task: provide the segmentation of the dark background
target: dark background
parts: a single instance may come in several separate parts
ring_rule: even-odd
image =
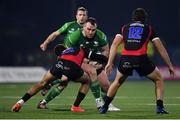
[[[120,27],[124,24],[128,23],[131,19],[131,14],[132,10],[138,7],[144,7],[148,13],[149,17],[148,21],[159,35],[161,38],[172,60],[175,65],[180,65],[180,41],[178,36],[180,32],[180,4],[179,0],[168,1],[162,0],[110,0],[112,1],[106,0],[28,0],[0,0],[0,52],[1,50],[0,66],[37,66],[41,65],[45,66],[51,62],[53,58],[51,53],[53,46],[63,39],[60,37],[52,43],[50,45],[47,52],[42,52],[39,47],[39,46],[46,38],[49,34],[56,30],[66,22],[74,20],[75,12],[78,6],[83,6],[87,8],[89,12],[89,16],[95,17],[98,23],[98,27],[105,32],[111,43],[114,36],[116,34],[120,31]],[[164,64],[162,59],[155,54],[153,58],[158,65]]]

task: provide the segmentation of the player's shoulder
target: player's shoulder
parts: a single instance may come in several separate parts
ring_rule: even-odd
[[[102,41],[102,40],[106,42],[108,41],[107,38],[106,34],[102,31],[99,29],[96,30],[96,35],[98,38],[98,40]]]
[[[105,33],[101,30],[97,28],[96,31],[101,34],[103,34]]]
[[[104,32],[99,29],[96,29],[96,34],[99,36],[106,36]]]

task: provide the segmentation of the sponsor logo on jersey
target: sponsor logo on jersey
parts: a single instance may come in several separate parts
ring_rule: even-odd
[[[94,46],[98,46],[100,44],[96,41],[94,41]]]
[[[76,30],[73,28],[72,28],[67,32],[72,33]]]

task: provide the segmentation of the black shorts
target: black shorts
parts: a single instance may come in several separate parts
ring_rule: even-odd
[[[120,61],[118,68],[119,72],[120,72],[125,75],[132,75],[133,70],[136,70],[140,76],[145,76],[153,72],[156,66],[153,63],[147,56],[148,55],[143,55],[141,56],[121,56]]]
[[[78,65],[70,61],[61,59],[62,60],[57,60],[50,69],[50,73],[57,78],[61,78],[62,75],[64,75],[68,77],[68,80],[72,80],[74,81],[82,76],[84,72],[83,71]]]

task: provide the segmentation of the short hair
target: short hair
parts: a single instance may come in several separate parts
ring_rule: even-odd
[[[84,7],[78,7],[77,12],[76,10],[76,14],[78,11],[83,11],[87,13],[88,15],[88,12],[86,8]]]
[[[134,10],[133,9],[132,16],[132,20],[135,21],[141,21],[143,24],[147,19],[148,15],[146,11],[144,11],[146,10],[142,8],[138,8]]]
[[[54,47],[54,52],[56,56],[57,56],[61,55],[62,51],[64,51],[66,49],[64,45],[63,44],[59,44]]]
[[[86,21],[85,23],[89,22],[93,25],[95,25],[93,26],[97,25],[96,19],[92,17],[89,17]]]

